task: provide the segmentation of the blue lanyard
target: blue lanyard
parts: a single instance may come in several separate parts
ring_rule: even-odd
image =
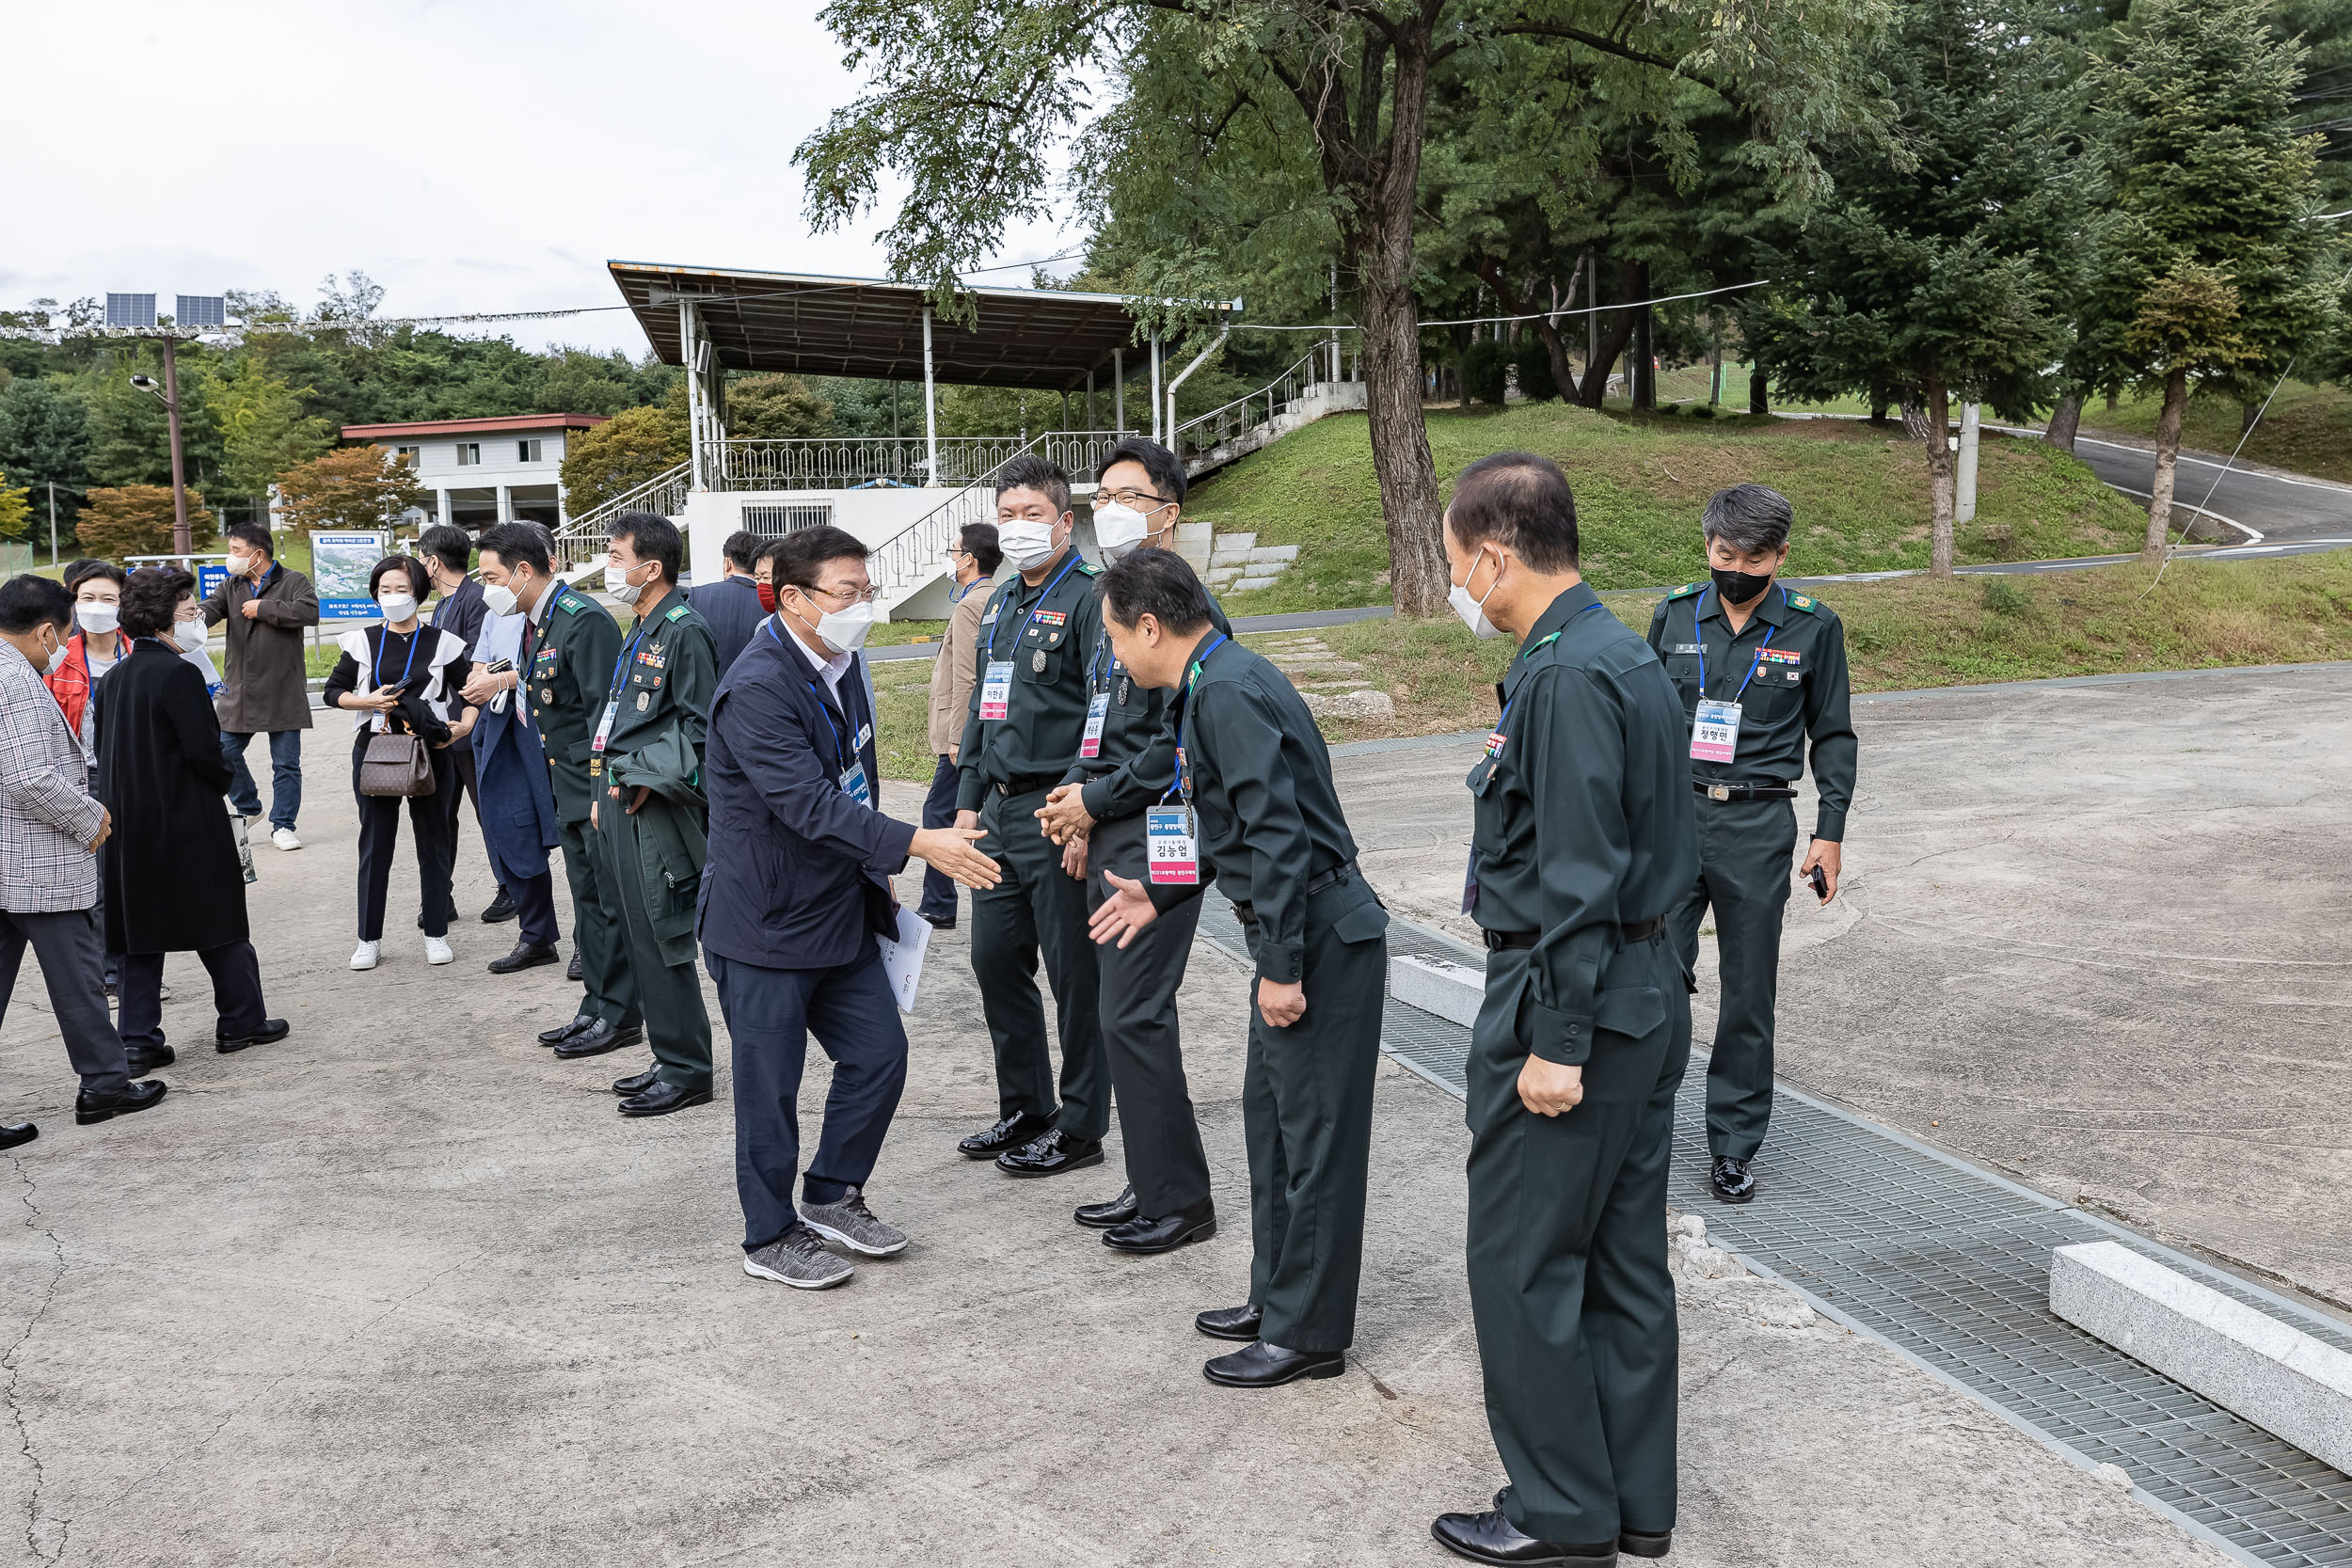
[[[1048,597],[1059,583],[1078,563],[1082,557],[1073,548],[1070,553],[1070,559],[1040,594],[1020,632],[1016,636],[1016,653],[1021,640],[1035,623]],[[1001,621],[992,630],[988,647],[989,657],[993,661],[997,656],[997,643],[1002,625]]]
[[[1500,732],[1516,699],[1516,692],[1503,702],[1497,721],[1496,730]],[[1571,622],[1588,611],[1603,608],[1602,602],[1597,599],[1568,617]],[[1567,628],[1564,626],[1561,630],[1545,638],[1538,647],[1554,641]],[[1522,659],[1536,650],[1531,648],[1519,656]]]
[[[1699,664],[1699,697],[1704,701],[1707,696],[1707,681],[1704,650],[1704,632],[1699,621],[1703,612],[1705,593],[1698,601],[1699,609],[1694,614],[1693,633]],[[1760,666],[1761,653],[1771,642],[1778,627],[1768,624],[1768,629],[1752,660],[1750,671],[1731,701],[1739,703]],[[1715,593],[1720,605],[1720,593],[1711,588],[1706,591]],[[1787,589],[1782,585],[1781,590],[1786,604]]]
[[[1184,740],[1184,727],[1189,713],[1189,697],[1207,657],[1230,639],[1220,631],[1212,642],[1196,653],[1181,693],[1183,701],[1176,723],[1177,761],[1176,778],[1161,797],[1162,802],[1184,788],[1186,772]],[[1189,795],[1187,790],[1184,797],[1189,802]]]
[[[413,659],[424,627],[421,625],[416,632],[411,634],[406,659],[399,685],[405,688],[413,665]],[[380,690],[385,685],[382,673],[382,657],[384,641],[379,640],[376,657],[376,666],[373,672],[375,687]],[[384,641],[396,634],[388,625],[384,629]]]
[[[834,742],[835,758],[839,770],[845,772],[854,764],[862,764],[853,748],[848,747],[840,728],[834,721],[831,705],[827,704],[817,679],[811,678],[806,682],[811,694],[817,698]],[[764,627],[780,647],[784,645],[784,641],[771,618]],[[851,672],[844,670],[844,679]],[[845,702],[843,714],[847,718]]]
[[[1090,694],[1094,690],[1096,676],[1101,668],[1104,655],[1108,648],[1107,630],[1099,639],[1093,655],[1089,661],[1088,672],[1088,684]]]
[[[650,624],[641,618],[630,639],[616,660],[612,676],[608,684],[608,702],[614,700],[614,689],[618,684],[623,671],[630,657],[650,629]]]

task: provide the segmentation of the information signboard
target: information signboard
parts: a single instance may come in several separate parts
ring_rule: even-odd
[[[381,612],[368,592],[368,579],[374,565],[391,551],[389,531],[362,531],[343,532],[316,532],[311,535],[313,582],[323,620],[377,619]]]

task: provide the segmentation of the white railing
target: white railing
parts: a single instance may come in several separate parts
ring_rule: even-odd
[[[1263,387],[1176,426],[1171,449],[1179,457],[1209,451],[1279,419],[1282,405],[1295,399],[1307,383],[1297,372],[1325,351],[1320,346],[1302,356]]]
[[[683,511],[691,483],[690,465],[682,463],[646,482],[568,520],[554,535],[555,568],[559,571],[573,570],[604,552],[609,523],[624,511],[643,511],[672,518]]]
[[[946,555],[948,546],[966,524],[994,521],[994,478],[1002,461],[872,549],[866,561],[869,576],[886,605],[895,602],[946,571]],[[1041,447],[1057,432],[1025,441],[1005,454],[1004,462]]]
[[[924,437],[731,438],[716,444],[713,485],[723,490],[842,489],[886,485],[923,486],[930,480],[929,443]],[[1017,452],[1037,451],[1075,475],[1119,437],[1109,432],[1048,432],[1033,439],[1021,436],[942,437],[938,443],[939,485],[960,485],[987,478]]]

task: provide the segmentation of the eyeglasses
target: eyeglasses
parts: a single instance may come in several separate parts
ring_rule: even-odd
[[[1129,506],[1137,510],[1149,512],[1173,503],[1173,499],[1137,490],[1098,490],[1095,497],[1096,503],[1106,500]]]
[[[878,588],[869,587],[862,591],[834,590],[816,588],[798,588],[804,594],[815,597],[821,597],[842,603],[872,603],[879,597]]]

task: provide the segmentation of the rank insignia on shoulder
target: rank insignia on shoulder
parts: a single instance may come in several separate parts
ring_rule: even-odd
[[[584,603],[567,589],[558,595],[557,607],[567,613],[579,613],[584,607]]]
[[[1674,590],[1666,596],[1670,599],[1677,599],[1695,594],[1704,591],[1709,585],[1707,580],[1690,582]]]
[[[1080,575],[1091,577],[1100,575],[1102,569],[1090,562],[1082,561],[1077,567],[1077,571]]]
[[[678,621],[692,611],[691,605],[681,604],[675,607],[665,615],[664,619],[673,622]]]
[[[1806,595],[1791,594],[1788,597],[1788,603],[1790,608],[1807,611],[1817,609],[1817,601]]]

